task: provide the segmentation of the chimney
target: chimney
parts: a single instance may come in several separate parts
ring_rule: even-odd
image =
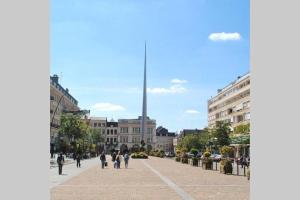
[[[54,74],[52,78],[52,80],[56,83],[58,83],[59,78],[58,75]]]

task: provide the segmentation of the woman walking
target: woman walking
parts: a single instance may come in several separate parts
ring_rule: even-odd
[[[106,158],[104,153],[103,151],[100,157],[102,169],[104,169],[105,164],[106,160]]]
[[[117,169],[120,169],[121,159],[120,153],[118,153],[116,157],[117,167]]]
[[[126,152],[124,156],[125,168],[128,168],[128,164],[129,156],[127,152]]]

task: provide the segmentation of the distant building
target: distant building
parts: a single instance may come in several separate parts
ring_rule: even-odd
[[[107,150],[109,151],[118,147],[118,141],[119,133],[118,126],[118,122],[115,122],[113,119],[109,122],[107,122],[106,131],[106,135],[105,139],[106,149]]]
[[[245,124],[250,123],[250,73],[248,73],[243,76],[238,77],[237,79],[222,89],[219,89],[217,95],[208,100],[208,127],[210,128],[215,127],[216,121],[223,121],[230,122],[232,127],[233,128],[241,124]]]
[[[174,150],[173,144],[173,140],[175,137],[175,133],[173,132],[169,132],[168,129],[165,128],[161,126],[159,126],[156,130],[156,137],[155,150],[163,150],[165,152],[172,152],[173,154]]]
[[[58,132],[60,125],[60,117],[63,112],[70,112],[79,111],[78,102],[69,92],[68,88],[64,89],[59,83],[59,77],[56,75],[52,75],[54,76],[50,76],[50,140],[53,145],[58,136]]]
[[[140,147],[142,137],[141,130],[141,124],[142,118],[141,116],[137,118],[139,119],[119,119],[118,122],[119,135],[118,139],[119,145],[117,146],[121,149],[126,148],[131,148],[135,145],[139,145]],[[147,117],[147,124],[146,126],[147,130],[147,134],[143,136],[145,140],[144,142],[146,143],[145,148],[149,147],[149,149],[151,145],[151,149],[153,147],[154,139],[156,132],[156,121]]]

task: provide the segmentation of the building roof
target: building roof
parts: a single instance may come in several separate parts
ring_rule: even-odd
[[[118,122],[107,122],[107,127],[113,126],[114,127],[118,127]]]
[[[105,121],[108,119],[105,117],[90,117],[90,120],[94,120],[97,121],[95,120],[101,121]]]
[[[67,88],[65,89],[60,85],[58,81],[58,76],[56,75],[52,75],[54,76],[50,76],[50,84],[65,95],[68,99],[76,105],[78,105],[78,101],[71,95],[69,94],[69,90]]]

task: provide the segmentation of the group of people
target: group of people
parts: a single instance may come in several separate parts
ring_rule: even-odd
[[[112,152],[114,153],[110,156],[112,156],[112,160],[114,167],[114,168],[119,169],[120,169],[122,158],[122,154],[121,156],[120,151],[117,155],[116,152]],[[105,166],[107,166],[106,156],[105,155],[103,151],[100,157],[101,165],[101,166],[103,170]],[[127,152],[125,152],[123,156],[125,164],[125,168],[129,168],[128,167],[129,156]]]
[[[242,168],[245,167],[243,166],[249,167],[250,161],[250,157],[248,156],[243,156],[243,155],[239,158],[239,162]]]
[[[119,169],[120,169],[122,158],[122,154],[121,156],[120,151],[117,155],[115,152],[112,155],[112,161],[114,164],[114,168]],[[64,157],[62,153],[61,152],[57,158],[57,161],[59,173],[60,176],[62,173],[62,169],[64,162]],[[102,152],[102,153],[100,156],[101,166],[103,170],[107,165],[108,165],[106,160],[106,156],[104,152]],[[80,162],[81,160],[81,156],[80,154],[76,154],[75,156],[74,154],[74,160],[76,160],[76,164],[77,168],[80,168],[81,166]],[[129,155],[128,155],[127,151],[123,156],[125,164],[125,168],[128,168]]]

